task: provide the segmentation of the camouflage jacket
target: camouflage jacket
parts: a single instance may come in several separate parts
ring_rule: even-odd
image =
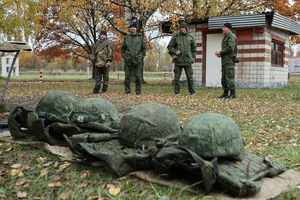
[[[96,43],[92,53],[91,60],[96,59],[95,66],[98,67],[105,67],[105,66],[108,61],[112,62],[113,56],[113,47],[111,42],[106,38],[107,39],[102,40],[98,40]],[[104,48],[102,46],[104,43],[107,44]]]
[[[167,47],[169,51],[169,53],[173,59],[174,57],[175,65],[182,66],[187,66],[191,65],[195,61],[197,52],[197,47],[194,38],[191,34],[187,33],[185,34],[181,32],[173,36]],[[180,54],[176,56],[176,51],[180,51],[181,52]]]
[[[144,56],[145,58],[146,52],[146,44],[142,35],[137,33],[138,34],[128,34],[124,39],[123,44],[122,42],[121,53],[123,58],[127,64],[132,65],[130,64],[137,65],[141,63],[142,63]]]
[[[231,32],[230,32],[223,38],[222,45],[222,50],[220,51],[222,63],[222,65],[230,64],[234,64],[233,58],[236,57],[237,53],[237,39],[235,35]]]

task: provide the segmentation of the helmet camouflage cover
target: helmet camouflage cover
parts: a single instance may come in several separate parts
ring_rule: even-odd
[[[244,142],[241,136],[239,129],[234,121],[229,117],[221,114],[213,113],[206,113],[197,115],[189,120],[185,125],[182,130],[181,135],[179,139],[179,146],[185,147],[196,153],[203,158],[225,157],[240,160],[244,160]]]
[[[132,109],[126,114],[122,117],[120,124],[120,128],[118,134],[119,143],[125,146],[133,148],[136,144],[136,147],[142,148],[143,144],[146,147],[152,146],[157,147],[177,145],[178,143],[178,136],[180,133],[180,125],[178,120],[174,112],[169,108],[161,104],[155,103],[144,103],[137,106]]]
[[[69,93],[61,91],[56,91],[48,93],[41,98],[36,108],[36,111],[39,117],[42,118],[52,119],[55,121],[59,121],[63,120],[67,121],[69,113],[74,109],[74,104],[79,101],[79,99],[73,95]]]
[[[105,99],[101,98],[88,98],[78,102],[75,106],[74,109],[70,115],[70,121],[74,123],[76,126],[87,129],[102,133],[116,133],[118,130],[120,121],[118,109],[109,101]]]

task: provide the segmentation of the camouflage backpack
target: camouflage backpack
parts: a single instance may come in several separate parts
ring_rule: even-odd
[[[239,129],[236,124],[231,118],[221,114],[213,113],[206,113],[197,115],[189,120],[187,122],[183,128],[179,141],[179,146],[185,147],[192,151],[196,153],[201,157],[205,159],[211,159],[215,157],[222,157],[231,158],[237,160],[243,160],[244,156],[244,142],[241,136]]]
[[[74,108],[74,104],[79,101],[79,99],[73,95],[69,93],[60,91],[56,91],[48,93],[41,98],[37,105],[36,110],[38,117],[42,118],[46,118],[49,122],[47,123],[58,122],[67,123],[69,114]]]
[[[102,133],[115,133],[118,131],[120,120],[118,110],[112,103],[105,99],[99,98],[89,98],[84,100],[77,102],[72,111],[69,118],[72,123],[77,126],[81,128],[87,129],[95,132]]]
[[[174,112],[169,108],[161,104],[155,103],[145,103],[137,106],[132,109],[126,114],[123,117],[120,123],[120,128],[118,134],[119,143],[125,146],[133,148],[135,147],[142,148],[146,148],[150,146],[155,146],[159,147],[177,145],[178,141],[178,137],[180,133],[180,127],[179,122]]]

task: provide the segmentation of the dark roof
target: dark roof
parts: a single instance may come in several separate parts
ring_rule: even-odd
[[[229,22],[231,23],[233,28],[256,27],[269,25],[272,27],[278,28],[289,32],[290,35],[300,35],[300,24],[297,22],[284,16],[277,14],[279,13],[269,12],[265,12],[267,13],[246,14],[226,16],[214,17],[208,19],[208,28],[211,29],[218,29],[222,28],[224,23]]]

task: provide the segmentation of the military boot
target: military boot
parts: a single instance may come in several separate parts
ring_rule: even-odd
[[[236,97],[234,88],[233,90],[230,90],[230,96],[224,97],[227,99],[235,99]]]
[[[100,89],[99,89],[95,87],[91,94],[98,94]]]
[[[217,97],[218,98],[227,98],[228,96],[228,94],[229,90],[224,90],[223,94],[222,95]]]

